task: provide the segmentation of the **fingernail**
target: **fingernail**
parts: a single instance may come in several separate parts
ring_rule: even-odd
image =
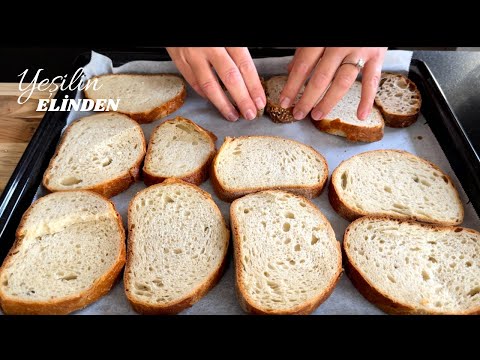
[[[305,116],[304,112],[300,111],[302,110],[296,110],[296,108],[293,112],[293,117],[297,120],[302,120]]]
[[[288,97],[284,97],[280,102],[280,106],[285,109],[289,107],[290,105],[290,99]]]
[[[322,111],[314,110],[311,115],[314,120],[318,120],[323,119],[321,118],[325,115],[321,112]]]
[[[365,120],[368,115],[369,114],[365,111],[364,111],[360,113],[358,117],[359,120]]]
[[[259,97],[255,99],[255,103],[258,110],[260,110],[264,108],[265,106],[265,104],[262,98]]]
[[[238,120],[239,115],[234,112],[230,112],[227,116],[227,119],[230,121],[234,121]]]
[[[249,108],[245,114],[246,121],[247,120],[253,120],[255,117],[255,113],[251,110]]]

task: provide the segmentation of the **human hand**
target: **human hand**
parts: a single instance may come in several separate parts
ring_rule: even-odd
[[[280,105],[284,108],[288,108],[309,76],[310,77],[302,96],[293,109],[293,115],[296,120],[301,120],[312,110],[311,115],[314,120],[319,120],[325,117],[347,92],[356,79],[359,69],[354,65],[341,63],[346,62],[356,64],[359,59],[363,59],[365,63],[363,68],[361,100],[357,110],[357,117],[361,120],[366,119],[372,109],[380,78],[382,65],[387,48],[371,47],[339,47],[335,48],[325,47],[317,48],[300,48],[296,50],[293,60],[288,67],[289,75],[288,80],[280,96]]]
[[[204,48],[194,47],[170,47],[167,51],[175,64],[186,80],[199,95],[209,99],[225,118],[231,121],[236,121],[240,115],[228,99],[217,79],[216,73],[223,83],[245,119],[252,120],[256,117],[257,111],[264,108],[266,103],[266,97],[254,63],[247,48],[235,47],[208,47]]]

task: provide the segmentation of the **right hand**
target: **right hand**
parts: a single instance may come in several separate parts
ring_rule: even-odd
[[[199,95],[209,99],[225,118],[231,121],[238,120],[239,114],[222,89],[217,78],[216,72],[230,94],[245,119],[252,120],[256,117],[257,111],[264,108],[266,104],[266,96],[253,61],[247,48],[233,47],[209,47],[205,48],[191,47],[168,47],[167,50],[171,58],[186,80]]]

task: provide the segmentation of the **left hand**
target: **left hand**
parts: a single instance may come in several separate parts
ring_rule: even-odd
[[[339,47],[335,48],[325,47],[318,48],[300,48],[296,50],[294,57],[288,68],[289,72],[288,80],[280,96],[280,105],[284,108],[288,108],[309,76],[310,78],[303,94],[293,110],[293,115],[296,120],[301,120],[312,110],[311,116],[315,120],[319,120],[325,117],[347,92],[356,79],[360,70],[355,66],[347,64],[341,65],[343,61],[355,63],[360,59],[364,59],[361,100],[357,110],[357,117],[361,120],[366,119],[372,109],[380,78],[382,65],[387,48],[373,47]]]

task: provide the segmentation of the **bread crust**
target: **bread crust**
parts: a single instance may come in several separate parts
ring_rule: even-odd
[[[91,304],[108,293],[118,279],[126,260],[125,237],[125,231],[120,214],[117,211],[113,203],[108,199],[92,191],[84,190],[77,190],[77,192],[83,192],[99,197],[103,200],[107,201],[117,221],[119,231],[121,239],[120,253],[116,261],[109,270],[99,278],[87,289],[77,294],[61,298],[44,301],[27,301],[10,297],[2,292],[0,287],[0,306],[5,314],[14,315],[61,315],[68,314],[74,311],[82,309]],[[53,194],[48,194],[32,203],[24,214],[16,231],[16,239],[0,268],[0,274],[4,271],[13,260],[12,258],[18,248],[21,246],[23,238],[21,235],[23,231],[23,227],[27,219],[35,205]]]
[[[330,234],[330,238],[334,240],[337,248],[337,258],[338,268],[331,282],[324,291],[320,293],[315,297],[304,303],[287,310],[269,310],[261,308],[248,294],[243,285],[243,280],[241,261],[242,256],[241,251],[241,243],[242,235],[239,229],[239,223],[234,210],[237,199],[230,206],[230,215],[233,240],[235,271],[235,284],[238,301],[243,310],[251,314],[266,315],[306,315],[311,313],[330,296],[339,280],[342,272],[342,257],[340,244],[336,239],[333,229]],[[330,224],[328,220],[312,202],[303,196],[292,194],[293,195],[311,206],[323,221]],[[284,191],[274,190],[268,190],[269,193],[284,193]],[[245,196],[247,197],[253,194]]]
[[[384,126],[383,122],[377,126],[373,127],[369,127],[359,126],[342,122],[342,120],[337,118],[338,119],[322,119],[317,121],[312,119],[310,120],[318,130],[331,134],[346,137],[347,140],[357,142],[375,142],[381,140],[384,134]]]
[[[213,159],[210,174],[211,182],[215,192],[220,199],[227,202],[231,202],[236,199],[245,195],[256,192],[267,190],[281,190],[288,191],[301,196],[311,199],[319,196],[323,190],[328,179],[328,165],[325,158],[316,150],[310,146],[293,140],[275,136],[265,136],[242,136],[234,138],[232,137],[226,137],[224,142]],[[296,185],[286,186],[272,186],[252,188],[231,189],[221,183],[216,172],[218,157],[224,147],[225,147],[234,140],[248,138],[250,137],[267,138],[273,138],[291,141],[311,149],[316,153],[321,160],[326,170],[323,177],[319,183],[312,186],[300,186]]]
[[[157,119],[163,118],[176,111],[183,105],[186,97],[187,93],[185,82],[182,77],[175,74],[160,73],[156,74],[148,74],[126,73],[122,73],[120,74],[106,74],[93,77],[90,79],[92,80],[107,76],[116,75],[127,75],[144,76],[146,77],[154,75],[168,75],[175,76],[182,80],[182,89],[178,95],[161,105],[149,111],[141,112],[130,112],[122,111],[118,110],[117,112],[122,113],[128,116],[134,120],[141,124],[149,123]],[[96,100],[89,95],[89,89],[85,89],[84,92],[85,97],[94,100]]]
[[[381,112],[384,118],[385,124],[390,127],[397,128],[402,128],[407,127],[411,125],[416,122],[420,113],[422,101],[421,94],[416,85],[416,84],[407,77],[400,74],[389,73],[385,72],[386,73],[382,73],[382,78],[389,76],[397,77],[402,78],[406,81],[409,87],[413,87],[414,91],[418,94],[418,98],[419,104],[417,109],[414,113],[408,114],[404,114],[392,113],[386,110],[382,105],[382,103],[377,95],[375,98],[375,104]]]
[[[53,168],[54,162],[64,145],[73,125],[79,121],[94,115],[92,115],[80,118],[72,122],[65,131],[55,151],[43,176],[42,184],[49,192],[64,191],[69,191],[90,190],[108,198],[112,197],[126,190],[137,181],[139,180],[140,168],[143,162],[146,150],[146,143],[143,131],[139,124],[131,119],[127,115],[119,114],[129,119],[137,128],[140,132],[142,141],[142,150],[139,157],[133,165],[126,172],[115,178],[102,182],[98,184],[82,188],[68,189],[61,189],[50,185],[49,182]]]
[[[190,173],[178,179],[197,185],[201,184],[208,179],[210,166],[216,152],[216,148],[215,143],[217,139],[216,135],[208,130],[202,127],[190,120],[182,117],[176,117],[173,119],[167,120],[159,125],[153,130],[148,147],[143,168],[142,171],[144,182],[147,186],[163,182],[166,179],[172,177],[162,177],[149,172],[146,168],[146,164],[151,161],[152,156],[151,152],[152,142],[154,137],[153,135],[160,127],[168,122],[173,122],[180,119],[189,123],[201,132],[209,137],[211,146],[211,151],[209,156],[205,162],[199,167]]]
[[[293,116],[293,106],[286,109],[277,104],[273,103],[269,98],[267,93],[267,101],[265,110],[271,119],[275,123],[290,123],[298,121]]]
[[[171,315],[176,314],[185,309],[191,306],[198,301],[211,289],[216,285],[221,278],[227,262],[227,255],[230,238],[230,232],[225,220],[218,207],[213,200],[210,194],[194,185],[190,183],[174,178],[169,178],[159,184],[153,185],[154,188],[176,183],[191,187],[202,194],[205,199],[211,204],[222,220],[228,235],[226,241],[226,245],[221,264],[211,274],[205,281],[194,289],[188,294],[183,297],[165,305],[159,304],[151,304],[135,298],[130,291],[131,287],[127,275],[129,273],[133,256],[132,245],[135,240],[135,230],[132,226],[132,205],[136,197],[141,193],[149,188],[143,190],[139,192],[131,199],[128,209],[128,226],[127,257],[124,275],[124,284],[126,297],[133,308],[136,312],[147,315]]]
[[[361,153],[343,161],[334,170],[330,180],[328,192],[329,201],[334,210],[341,216],[347,220],[352,221],[363,216],[372,216],[381,217],[386,216],[397,219],[406,220],[415,220],[421,222],[447,226],[452,225],[457,225],[463,223],[464,213],[464,208],[457,190],[451,178],[436,165],[429,161],[405,151],[392,149],[390,150],[374,150]],[[433,167],[437,171],[442,174],[455,191],[457,202],[460,206],[461,212],[458,221],[454,223],[446,221],[434,221],[426,216],[418,215],[394,214],[396,215],[381,213],[368,213],[359,209],[356,209],[349,205],[348,202],[343,199],[334,184],[338,180],[339,174],[339,169],[344,163],[357,156],[367,154],[377,153],[380,152],[394,152],[414,157]]]
[[[349,255],[348,249],[349,245],[349,231],[356,223],[365,220],[384,220],[395,221],[399,223],[407,223],[432,229],[439,229],[446,231],[460,229],[474,234],[480,236],[480,233],[472,229],[458,227],[456,226],[439,226],[395,219],[384,217],[367,216],[356,220],[348,226],[344,234],[343,246],[342,247],[346,274],[360,293],[370,302],[388,314],[397,315],[476,315],[480,314],[480,306],[469,311],[459,312],[439,312],[417,308],[409,304],[403,303],[378,290],[371,282],[367,280],[358,266]]]

